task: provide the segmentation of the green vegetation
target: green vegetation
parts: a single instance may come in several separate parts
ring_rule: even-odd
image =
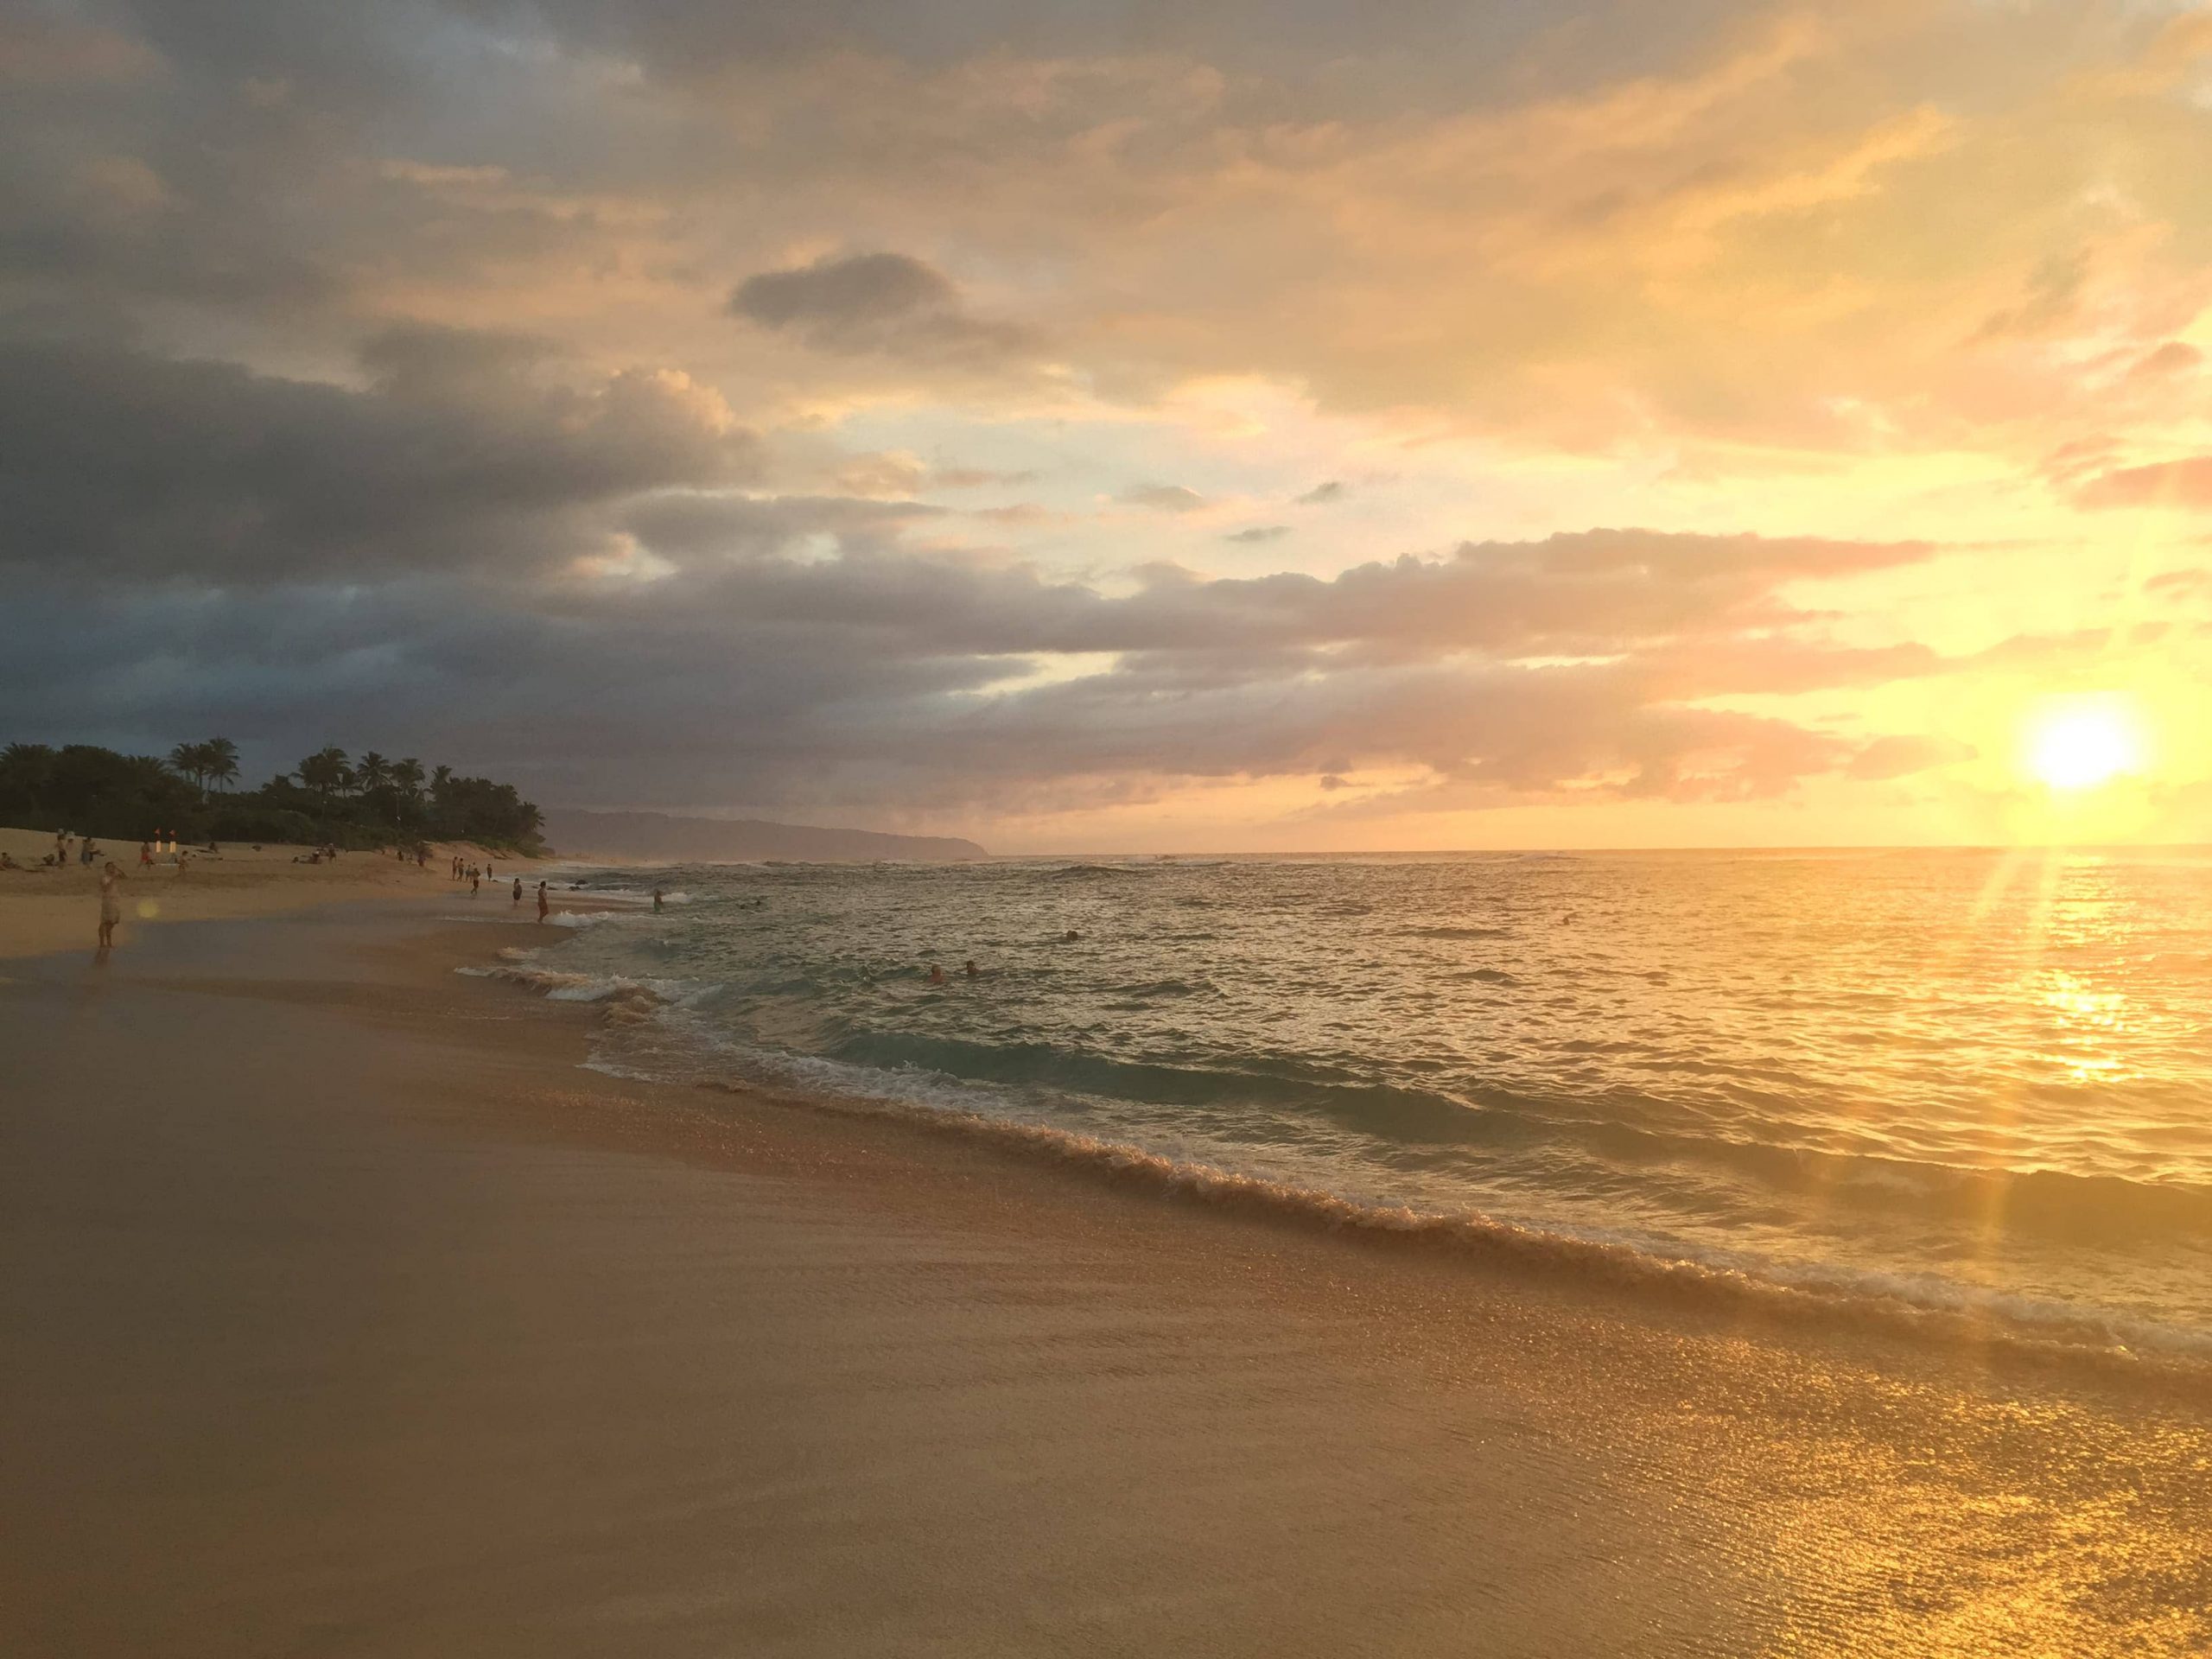
[[[130,755],[92,746],[13,743],[0,750],[0,822],[24,827],[64,829],[118,842],[135,842],[168,830],[186,842],[273,842],[368,849],[439,840],[467,840],[520,855],[542,853],[542,813],[510,785],[456,776],[444,765],[428,772],[415,758],[391,760],[372,750],[355,760],[337,747],[326,747],[253,791],[234,791],[239,770],[235,745],[225,738],[176,746],[166,759]]]

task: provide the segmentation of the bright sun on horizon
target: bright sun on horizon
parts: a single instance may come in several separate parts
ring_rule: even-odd
[[[2129,709],[2108,702],[2073,704],[2052,712],[2031,729],[2026,749],[2026,769],[2039,781],[2056,791],[2072,792],[2094,789],[2143,770],[2145,747],[2139,722]]]

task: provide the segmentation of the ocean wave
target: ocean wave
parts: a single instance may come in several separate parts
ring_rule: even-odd
[[[2196,1381],[2212,1370],[2212,1333],[1920,1275],[1874,1272],[1818,1262],[1750,1262],[1720,1254],[1532,1227],[1472,1211],[1452,1213],[1376,1203],[1172,1156],[1063,1128],[991,1116],[943,1101],[903,1098],[888,1090],[879,1094],[801,1095],[790,1103],[835,1112],[864,1111],[1016,1150],[1157,1192],[1384,1242],[1427,1244],[1548,1275],[1560,1275],[1621,1290],[1786,1319],[1855,1325],[1982,1350],[2002,1347],[2028,1357],[2082,1360],[2165,1370]],[[754,1094],[753,1084],[708,1080],[706,1086],[739,1094]]]
[[[1862,882],[1729,861],[1600,860],[1571,882],[1522,882],[1517,860],[1350,868],[1267,861],[1211,878],[1184,866],[1057,859],[921,877],[901,870],[669,871],[715,903],[671,925],[598,925],[644,910],[646,895],[594,887],[563,896],[588,908],[557,935],[533,930],[542,991],[607,1010],[592,1064],[683,1082],[725,1080],[1097,1137],[1098,1145],[1353,1205],[1366,1219],[1331,1222],[1376,1237],[1400,1230],[1472,1249],[1452,1228],[1503,1226],[1738,1276],[1802,1297],[1900,1305],[1963,1323],[2119,1351],[2212,1330],[2212,1119],[2205,1115],[2202,931],[2174,930],[2166,887],[2100,880],[2075,896],[2082,915],[2152,950],[2081,957],[2088,922],[1975,921],[1974,951],[1948,954],[1980,885],[1934,903],[1942,870],[1897,879],[1873,921],[1844,901]],[[992,969],[988,985],[921,992],[926,963],[975,953]],[[772,925],[720,914],[772,887],[791,900]],[[1099,905],[1079,950],[1057,950],[1066,905]],[[726,988],[705,1001],[668,1000],[678,975]]]
[[[1217,995],[1219,988],[1212,981],[1202,978],[1192,979],[1165,978],[1156,980],[1128,983],[1107,988],[1111,994],[1137,1000]]]
[[[720,988],[681,981],[637,977],[618,974],[595,975],[564,971],[523,961],[504,963],[496,966],[464,966],[454,972],[467,976],[496,979],[536,991],[550,1001],[592,1004],[626,1004],[639,1010],[683,1005]]]
[[[1741,1204],[1817,1198],[1819,1205],[1916,1225],[1978,1226],[1999,1214],[2013,1236],[2104,1246],[2134,1240],[2212,1246],[2212,1185],[2107,1173],[1994,1166],[1889,1155],[1874,1141],[1763,1109],[1756,1132],[1740,1118],[1722,1116],[1692,1129],[1654,1103],[1624,1094],[1539,1096],[1495,1083],[1433,1074],[1431,1086],[1377,1079],[1350,1055],[1335,1065],[1321,1055],[1247,1051],[1236,1065],[1116,1056],[1045,1040],[976,1038],[858,1023],[853,1013],[806,1007],[807,1039],[823,1059],[887,1075],[935,1073],[957,1084],[1152,1109],[1236,1109],[1272,1125],[1327,1123],[1386,1163],[1412,1157],[1445,1171],[1464,1161],[1542,1155],[1554,1185],[1621,1179],[1724,1179]],[[565,1001],[597,1002],[644,986],[674,1001],[699,995],[699,984],[637,974],[577,975],[524,961],[491,972]],[[904,963],[887,969],[820,969],[752,986],[747,995],[791,997],[811,1006],[829,984],[925,984],[927,968]],[[1111,988],[1121,1011],[1219,995],[1205,979],[1166,979]],[[1593,1039],[1571,1045],[1575,1052],[1604,1049]]]

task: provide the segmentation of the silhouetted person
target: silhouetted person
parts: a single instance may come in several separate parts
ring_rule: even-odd
[[[120,919],[119,883],[127,879],[119,867],[111,860],[105,866],[99,882],[99,918],[98,933],[99,949],[103,954],[113,945],[113,931]]]

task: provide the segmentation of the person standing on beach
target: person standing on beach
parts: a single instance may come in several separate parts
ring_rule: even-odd
[[[518,906],[522,900],[524,890],[520,877],[516,877],[513,881],[512,894],[512,903]]]
[[[481,889],[481,874],[472,867],[470,873],[471,897],[476,896]]]
[[[99,918],[98,934],[99,948],[102,954],[112,947],[114,930],[120,918],[119,884],[127,878],[117,864],[111,861],[105,864],[99,883]]]
[[[547,882],[542,879],[537,888],[537,920],[541,925],[546,921],[550,909],[550,902]]]

